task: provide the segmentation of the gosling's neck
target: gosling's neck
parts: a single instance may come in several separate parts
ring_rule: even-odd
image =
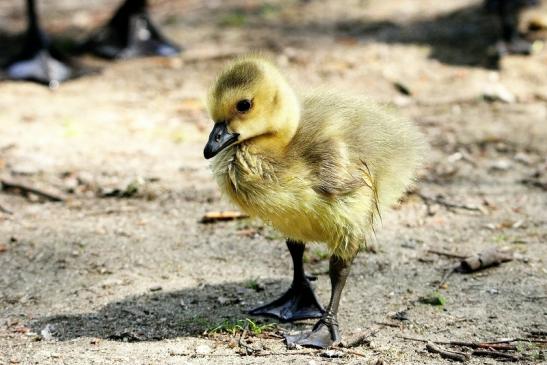
[[[272,131],[253,138],[246,142],[250,152],[270,157],[284,157],[286,153],[286,149],[294,137],[298,129],[300,122],[300,103],[298,98],[290,86],[286,84],[281,86],[274,103],[275,113],[271,116],[272,120],[271,123],[274,127]]]

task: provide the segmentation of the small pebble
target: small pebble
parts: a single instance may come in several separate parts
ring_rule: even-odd
[[[229,302],[230,301],[229,298],[222,296],[221,296],[217,298],[217,301],[222,305],[223,305]]]
[[[153,292],[162,290],[162,287],[159,285],[155,285],[157,286],[153,286],[148,289]]]
[[[320,353],[321,358],[322,357],[331,358],[339,358],[344,357],[344,353],[340,351],[330,350],[325,350]]]

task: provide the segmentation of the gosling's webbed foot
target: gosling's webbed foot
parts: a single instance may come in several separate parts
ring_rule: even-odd
[[[284,322],[291,321],[313,318],[321,318],[325,312],[323,308],[319,303],[308,281],[306,284],[296,287],[292,286],[289,290],[278,299],[268,304],[251,310],[249,314],[254,315],[258,315],[274,317]]]
[[[306,347],[323,348],[328,348],[340,341],[337,319],[329,318],[323,318],[316,323],[311,331],[306,332],[296,335],[286,335],[285,339],[288,346],[291,347],[298,345]]]

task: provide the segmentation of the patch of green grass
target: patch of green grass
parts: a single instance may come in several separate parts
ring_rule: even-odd
[[[276,324],[274,323],[257,324],[257,323],[248,318],[238,320],[226,320],[219,324],[215,326],[210,327],[206,332],[208,334],[217,334],[221,333],[228,334],[233,336],[244,331],[246,327],[250,334],[259,335],[267,331],[272,330],[276,328]]]
[[[495,243],[499,244],[503,244],[507,242],[508,240],[508,236],[505,234],[499,234],[495,236],[494,235],[493,239]]]
[[[259,283],[258,278],[251,278],[246,281],[244,285],[245,288],[252,289],[256,291],[259,291],[261,287],[261,286]]]
[[[436,291],[426,296],[419,298],[419,301],[424,304],[427,304],[437,306],[443,306],[446,302],[446,298],[438,292]]]
[[[266,3],[261,5],[258,12],[259,14],[262,18],[266,18],[273,19],[278,16],[281,10],[281,7],[276,5]]]
[[[244,26],[247,22],[247,16],[243,11],[239,10],[235,10],[233,11],[228,13],[221,17],[219,21],[219,25],[223,26],[232,27],[240,27]]]

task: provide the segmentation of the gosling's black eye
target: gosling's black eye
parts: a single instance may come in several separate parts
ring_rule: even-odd
[[[252,104],[251,100],[245,99],[237,102],[236,107],[237,111],[242,113],[246,112],[250,110],[252,106]]]

